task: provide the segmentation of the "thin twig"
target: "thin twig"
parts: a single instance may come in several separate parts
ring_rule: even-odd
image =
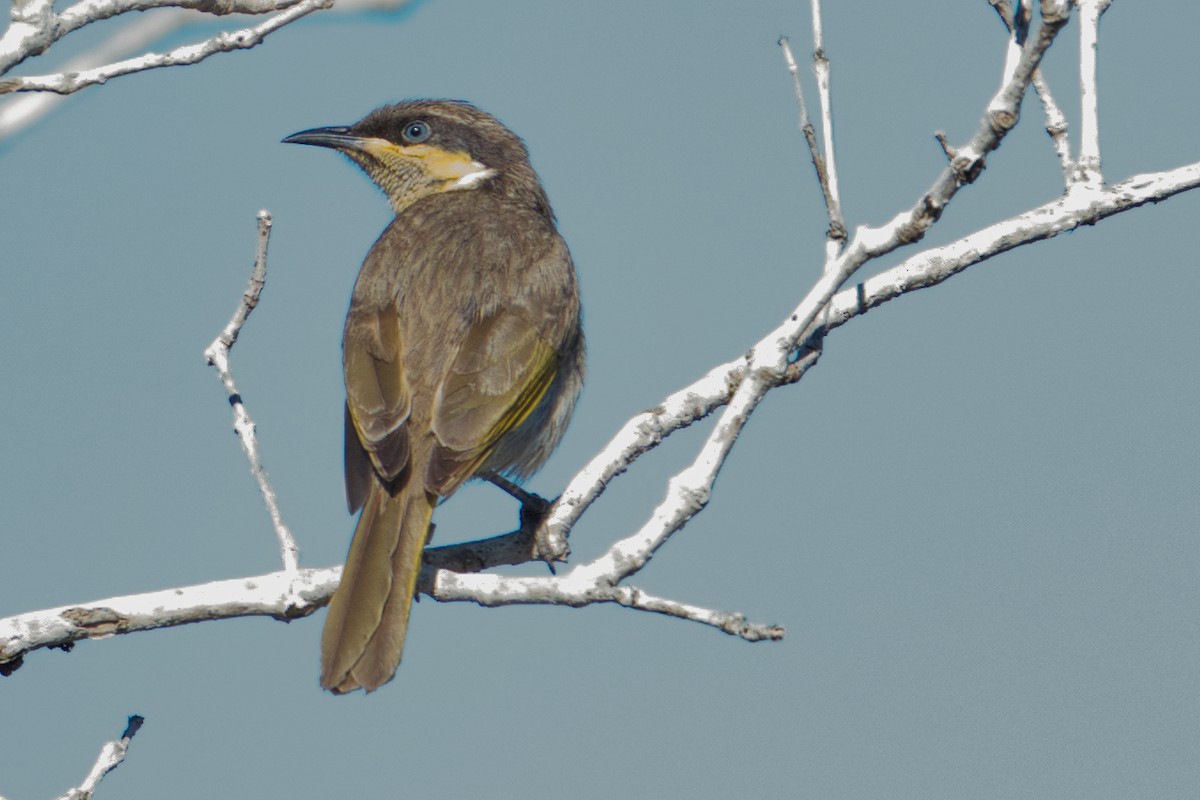
[[[218,53],[255,47],[273,32],[313,12],[331,7],[334,0],[303,0],[295,5],[255,26],[232,31],[226,31],[198,43],[182,46],[165,53],[149,53],[102,66],[77,72],[12,78],[0,80],[0,95],[12,92],[47,91],[62,94],[70,94],[88,86],[104,83],[115,77],[162,67],[196,64]]]
[[[76,75],[87,74],[105,64],[135,64],[134,72],[169,65],[155,62],[155,54],[144,54],[144,50],[173,31],[202,22],[213,16],[267,14],[294,6],[302,0],[82,0],[55,14],[50,0],[17,0],[10,15],[12,22],[0,38],[0,76],[28,59],[41,55],[69,34],[95,22],[122,17],[110,26],[112,32],[92,49],[66,61],[55,74],[41,77],[57,87],[65,86]],[[58,88],[50,87],[43,91],[32,91],[0,99],[0,140],[29,127],[64,101],[67,94],[53,94]],[[391,9],[406,4],[409,0],[339,0],[332,10],[341,13]],[[223,33],[194,47],[201,47],[233,34]],[[153,9],[153,14],[129,13]]]
[[[1009,30],[1010,34],[1006,51],[1006,60],[1001,82],[1007,82],[1016,68],[1023,47],[1027,37],[1032,15],[1031,0],[1025,0],[1017,3],[1015,11],[1000,7],[993,3]]]
[[[1045,121],[1045,129],[1050,138],[1064,178],[1064,185],[1069,187],[1074,174],[1074,164],[1071,158],[1067,119],[1054,97],[1041,67],[1034,72],[1032,83],[1042,105]],[[1009,39],[1011,44],[1018,36],[1013,27],[1012,10],[1007,0],[988,0],[997,12],[999,18],[1013,37]],[[1023,25],[1028,26],[1032,12],[1031,0],[1021,3]]]
[[[610,601],[631,609],[642,610],[697,622],[713,627],[748,641],[778,641],[784,638],[786,631],[783,626],[748,622],[744,615],[736,612],[716,611],[655,596],[635,587],[619,586],[613,587]]]
[[[817,81],[822,121],[822,137],[824,149],[824,160],[827,170],[827,201],[831,221],[830,234],[827,238],[827,267],[841,250],[845,243],[847,235],[845,222],[841,207],[838,175],[835,156],[832,103],[830,82],[831,70],[824,43],[820,0],[812,0],[811,5],[814,52],[812,67]]]
[[[957,149],[951,145],[943,131],[937,131],[934,135],[942,149],[946,157],[948,162],[953,163],[957,156]]]
[[[84,781],[78,787],[71,789],[59,798],[59,800],[90,800],[100,781],[124,761],[132,739],[141,728],[145,719],[138,715],[133,715],[128,718],[126,727],[120,739],[108,742],[103,746],[97,759]]]
[[[1074,0],[1080,12],[1080,75],[1081,99],[1080,150],[1073,181],[1068,187],[1068,191],[1078,188],[1096,189],[1103,185],[1099,137],[1097,72],[1098,29],[1100,18],[1112,0]]]
[[[829,174],[816,137],[814,128],[810,120],[798,68],[787,37],[781,36],[778,43],[783,53],[790,76],[799,111],[799,127],[806,142],[822,193],[827,212],[829,223],[826,234],[827,241],[844,241],[846,233],[843,221],[839,227],[835,222],[836,218],[835,213],[836,201],[830,187]]]
[[[1167,171],[1137,175],[1092,193],[1073,193],[984,228],[947,245],[924,251],[836,295],[830,304],[829,325],[832,330],[876,307],[907,293],[937,285],[971,266],[987,261],[1012,249],[1056,236],[1147,204],[1156,203],[1178,194],[1200,188],[1200,161]]]
[[[58,14],[54,33],[56,38],[60,38],[72,32],[95,22],[108,19],[132,12],[157,9],[176,8],[192,10],[211,16],[242,15],[262,15],[282,10],[298,4],[302,0],[81,0]]]
[[[1054,98],[1042,71],[1040,69],[1033,75],[1033,86],[1042,104],[1045,121],[1045,129],[1051,140],[1063,174],[1065,183],[1073,173],[1073,164],[1070,153],[1069,129],[1066,117]]]
[[[218,375],[225,387],[234,416],[234,426],[267,509],[280,546],[285,571],[296,571],[299,561],[299,550],[292,533],[283,521],[276,495],[259,455],[254,423],[247,411],[230,369],[229,354],[245,322],[256,306],[265,283],[267,256],[272,220],[269,211],[262,210],[257,214],[258,232],[255,262],[249,283],[230,321],[204,352],[207,363],[217,369]]]
[[[201,18],[197,13],[173,8],[156,14],[139,16],[107,38],[94,48],[67,61],[60,72],[73,73],[111,61],[148,46],[168,34]],[[10,136],[34,123],[67,99],[67,95],[48,93],[32,93],[3,98],[0,102],[0,140]]]

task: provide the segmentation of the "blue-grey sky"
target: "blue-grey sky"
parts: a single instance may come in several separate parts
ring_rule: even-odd
[[[622,610],[418,604],[398,678],[374,695],[334,698],[317,689],[317,646],[323,613],[289,624],[251,618],[81,643],[70,653],[39,651],[0,685],[0,793],[12,800],[53,797],[77,782],[132,712],[148,719],[124,765],[104,781],[99,798],[223,797],[824,798],[1194,797],[1200,784],[1199,381],[1195,229],[1200,197],[1182,196],[992,260],[943,285],[890,303],[830,335],[822,362],[799,385],[771,393],[744,432],[706,510],[663,549],[636,582],[656,593],[788,626],[785,642],[749,644],[694,624]],[[401,13],[305,20],[254,50],[89,88],[0,151],[0,358],[5,376],[0,431],[0,615],[277,569],[278,549],[234,435],[222,389],[200,353],[228,318],[250,272],[257,209],[275,215],[268,286],[232,357],[271,475],[308,567],[340,562],[352,528],[341,488],[341,323],[357,265],[391,213],[381,196],[344,158],[278,142],[297,129],[352,122],[379,104],[410,96],[466,98],[495,113],[526,139],[578,265],[590,347],[590,378],[565,443],[530,486],[550,496],[631,416],[751,345],[796,304],[821,269],[825,223],[776,38],[786,32],[807,64],[808,3],[797,0],[746,3],[427,0]],[[824,26],[834,72],[838,156],[849,225],[880,224],[915,201],[945,163],[932,133],[963,142],[999,82],[1005,35],[986,2],[828,4]],[[1198,5],[1114,3],[1101,29],[1101,142],[1109,180],[1197,160]],[[926,241],[938,244],[1057,196],[1062,181],[1034,102],[1019,127]],[[702,438],[683,431],[620,478],[573,532],[574,556],[585,560],[640,523]],[[464,490],[438,511],[438,542],[511,529],[515,508],[487,486]],[[1051,84],[1077,127],[1075,21],[1045,64]]]

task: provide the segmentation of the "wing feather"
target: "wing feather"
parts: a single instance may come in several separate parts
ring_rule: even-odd
[[[465,338],[434,401],[433,430],[437,440],[426,477],[429,490],[445,495],[474,474],[500,439],[521,424],[535,409],[552,382],[560,359],[554,348],[538,335],[537,328],[518,310],[504,310],[472,326]]]
[[[412,397],[404,366],[399,319],[394,307],[376,310],[352,312],[347,322],[343,346],[344,369],[347,392],[347,492],[351,506],[362,499],[361,486],[366,483],[361,459],[352,454],[351,432],[369,461],[369,465],[384,483],[394,481],[408,466],[411,454],[409,436],[406,426],[411,410]]]

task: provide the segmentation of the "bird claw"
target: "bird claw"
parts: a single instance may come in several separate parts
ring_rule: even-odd
[[[495,473],[489,473],[481,476],[519,501],[522,505],[519,514],[520,530],[533,538],[536,556],[545,563],[552,574],[556,572],[554,566],[554,562],[565,562],[570,552],[568,544],[563,537],[551,534],[544,524],[549,510],[557,500],[548,500],[536,494],[527,491],[514,482]]]
[[[530,492],[523,498],[519,517],[521,529],[533,537],[536,554],[547,566],[551,574],[556,574],[554,562],[566,562],[570,549],[560,537],[552,535],[545,524],[547,515],[557,498],[553,502]]]
[[[524,497],[520,498],[521,504],[519,515],[521,529],[531,532],[536,532],[542,525],[552,502],[538,495],[525,492]]]

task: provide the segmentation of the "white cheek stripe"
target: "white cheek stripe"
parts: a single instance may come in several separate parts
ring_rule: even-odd
[[[455,188],[465,188],[470,187],[496,174],[495,170],[489,168],[478,162],[472,162],[473,171],[462,176],[451,185]]]

